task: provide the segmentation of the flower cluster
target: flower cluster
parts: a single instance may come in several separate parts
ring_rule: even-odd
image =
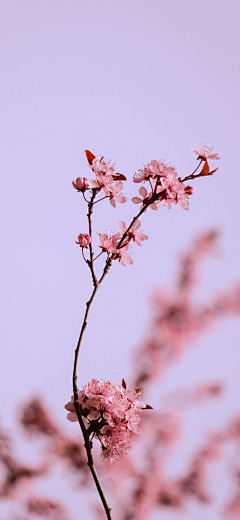
[[[133,262],[132,258],[127,253],[129,250],[131,239],[136,244],[140,246],[142,241],[147,240],[149,238],[140,231],[141,223],[137,218],[128,231],[127,225],[123,221],[119,221],[119,226],[123,233],[119,232],[112,235],[109,235],[105,233],[98,233],[100,242],[100,247],[108,256],[112,254],[114,259],[119,261],[121,265],[126,266],[127,264],[131,265]]]
[[[151,407],[138,400],[142,393],[142,389],[131,389],[127,390],[124,379],[121,386],[116,387],[112,381],[107,381],[100,383],[97,379],[93,379],[78,392],[78,401],[86,429],[91,439],[96,438],[100,441],[102,450],[101,455],[102,460],[106,459],[112,462],[121,458],[131,447],[131,439],[132,433],[140,433],[139,423],[140,419],[138,412],[142,409],[147,409]],[[68,420],[73,422],[78,421],[72,397],[65,407],[69,412],[67,416]]]
[[[116,201],[120,203],[125,203],[127,199],[121,192],[123,188],[123,180],[126,180],[126,176],[116,173],[114,164],[112,164],[103,157],[97,158],[92,154],[90,152],[86,151],[88,161],[88,165],[91,169],[95,175],[95,179],[88,180],[84,178],[77,178],[75,182],[72,183],[75,189],[83,193],[90,188],[98,193],[98,192],[102,193],[104,197],[109,198],[110,203],[115,209],[116,205]]]
[[[192,151],[198,156],[199,163],[196,169],[189,175],[183,178],[179,177],[175,168],[169,164],[168,165],[162,161],[152,160],[134,175],[133,182],[138,183],[149,182],[150,190],[142,185],[139,190],[139,195],[132,198],[133,204],[140,204],[138,215],[133,218],[132,222],[128,227],[123,221],[119,221],[121,231],[110,235],[106,233],[98,233],[101,252],[94,258],[92,247],[91,217],[94,204],[108,198],[111,205],[115,208],[117,202],[124,203],[128,199],[122,194],[123,182],[127,179],[124,175],[116,172],[114,164],[102,157],[98,158],[88,150],[85,151],[89,167],[96,178],[90,180],[78,177],[72,184],[77,191],[82,193],[85,200],[88,204],[89,234],[79,233],[77,244],[81,246],[84,259],[94,273],[93,263],[102,253],[106,253],[108,261],[110,254],[112,260],[118,260],[120,264],[124,266],[133,264],[129,249],[131,240],[140,246],[142,241],[149,238],[140,231],[141,224],[138,219],[149,207],[154,210],[158,210],[161,203],[170,210],[172,204],[178,204],[185,210],[189,210],[189,196],[195,192],[194,188],[184,182],[212,174],[218,169],[211,171],[207,160],[219,160],[218,154],[212,154],[213,148],[202,144]],[[85,259],[83,249],[87,249],[90,244],[90,259]],[[91,199],[87,200],[84,195],[87,190],[91,192]],[[196,173],[202,163],[204,163],[200,173]]]
[[[188,210],[188,199],[189,195],[193,194],[195,190],[191,186],[187,186],[181,179],[180,177],[177,177],[177,173],[174,167],[168,166],[162,161],[153,160],[148,164],[134,176],[134,182],[137,183],[149,181],[151,185],[151,190],[149,193],[145,187],[141,187],[138,194],[142,197],[133,197],[132,202],[136,204],[141,203],[141,209],[146,203],[150,202],[149,207],[154,210],[158,210],[160,202],[169,209],[171,208],[171,204],[178,203],[183,209]]]

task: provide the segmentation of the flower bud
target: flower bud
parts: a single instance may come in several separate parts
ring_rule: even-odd
[[[187,186],[186,186],[184,190],[187,194],[187,195],[191,195],[195,193],[195,189],[191,186],[189,185]]]
[[[91,242],[91,237],[87,234],[79,234],[78,237],[78,242],[75,243],[79,244],[79,246],[83,248],[87,248]]]
[[[85,178],[82,179],[83,178],[79,178],[81,177],[77,178],[75,182],[73,180],[72,184],[75,189],[80,192],[84,193],[89,187],[89,183],[87,179]]]

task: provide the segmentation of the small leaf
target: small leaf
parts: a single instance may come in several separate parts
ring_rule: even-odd
[[[119,173],[115,173],[113,176],[112,174],[113,180],[119,180],[126,181],[127,179],[124,175]]]
[[[142,394],[143,388],[138,388],[136,389],[135,390],[136,393],[140,393],[141,392]]]
[[[213,175],[219,168],[218,166],[217,168],[209,172],[208,175]]]
[[[146,404],[145,408],[143,409],[152,409],[154,408],[150,405]]]
[[[200,176],[204,176],[209,174],[210,168],[207,161],[204,164],[204,165],[200,173]]]
[[[124,379],[122,379],[122,386],[125,390],[127,388],[126,383]]]
[[[89,150],[85,150],[86,156],[89,164],[92,165],[93,160],[95,159],[95,155],[90,152]]]

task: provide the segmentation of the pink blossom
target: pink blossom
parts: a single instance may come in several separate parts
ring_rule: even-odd
[[[93,159],[92,164],[89,165],[92,170],[97,177],[100,175],[108,175],[112,176],[115,172],[115,163],[111,165],[111,161],[106,160],[104,157],[99,158],[101,159],[95,158]]]
[[[133,196],[132,201],[134,204],[138,204],[141,203],[141,205],[140,209],[141,209],[145,206],[144,205],[148,203],[152,196],[152,194],[150,191],[149,195],[145,187],[141,187],[139,190],[139,193],[141,197],[134,197]],[[149,205],[150,208],[154,210],[158,210],[159,209],[157,200],[155,201]]]
[[[131,265],[134,263],[131,257],[132,256],[130,256],[126,254],[128,250],[129,246],[128,243],[127,245],[116,250],[116,253],[114,253],[114,259],[118,260],[119,261],[121,265],[125,266],[127,265]]]
[[[102,445],[101,460],[105,460],[106,459],[110,462],[114,462],[119,459],[123,457],[131,447],[131,435],[130,431],[116,427],[108,428],[110,427],[105,426],[101,432],[101,441]]]
[[[141,246],[141,241],[148,240],[148,236],[144,235],[139,229],[141,227],[141,223],[140,220],[137,219],[133,224],[127,234],[129,241],[132,240],[138,245]],[[119,221],[119,225],[121,229],[123,232],[124,234],[127,230],[127,226],[123,221]]]
[[[119,248],[117,247],[121,238],[121,233],[117,233],[111,236],[102,233],[98,233],[100,240],[100,246],[103,252],[107,252],[108,256],[110,253],[113,255],[113,259],[119,261],[121,265],[125,266],[128,265],[132,265],[133,263],[132,257],[126,254],[129,248],[129,244],[124,244],[120,247]]]
[[[113,183],[109,186],[110,198],[110,203],[115,209],[116,205],[116,201],[120,203],[125,203],[128,199],[120,193],[123,187],[123,182],[121,181],[113,181]]]
[[[137,172],[134,176],[133,182],[138,183],[147,181],[151,179],[160,179],[160,177],[164,177],[168,175],[170,173],[175,173],[176,176],[176,172],[175,170],[176,169],[171,166],[167,166],[164,162],[155,160],[153,160],[142,169]]]
[[[109,236],[108,234],[102,233],[98,233],[100,241],[100,246],[103,252],[107,252],[108,256],[111,253],[118,253],[118,251],[116,248],[121,237],[121,234],[119,233],[113,234],[115,235]]]
[[[208,147],[205,143],[204,145],[200,144],[195,150],[191,147],[194,153],[198,155],[197,159],[200,159],[204,161],[209,160],[207,159],[214,160],[220,160],[220,157],[218,157],[218,153],[214,154],[212,154],[213,147]]]
[[[156,189],[160,193],[159,198],[159,202],[162,201],[164,206],[170,209],[173,203],[177,204],[178,202],[182,209],[188,210],[189,208],[188,196],[196,191],[190,186],[186,187],[184,183],[182,183],[180,178],[178,179],[176,178],[175,173],[170,172],[166,177],[161,179],[161,186]]]
[[[89,181],[85,178],[81,179],[83,178],[78,177],[75,182],[73,180],[72,184],[74,188],[78,191],[84,193],[88,188],[89,190]]]
[[[146,407],[144,403],[138,400],[142,393],[141,389],[136,390],[130,389],[128,390],[123,386],[116,387],[111,380],[100,383],[97,379],[93,379],[78,392],[78,401],[85,425],[86,429],[91,428],[92,435],[101,442],[102,450],[102,459],[106,458],[111,462],[123,456],[131,446],[131,437],[132,433],[140,433],[139,423],[140,419],[138,412]],[[77,421],[77,417],[74,406],[72,397],[70,402],[64,406],[70,412],[67,417],[72,422]]]
[[[86,248],[87,248],[91,242],[91,237],[87,234],[79,234],[78,237],[78,242],[75,242],[81,246],[79,247]]]
[[[123,183],[122,180],[114,180],[114,177],[113,177],[115,170],[114,166],[111,166],[110,163],[106,163],[98,159],[94,159],[92,165],[89,166],[93,169],[96,179],[89,180],[90,188],[97,189],[107,197],[109,197],[110,203],[115,209],[116,205],[116,202],[123,203],[127,201],[127,198],[120,193],[123,187]]]
[[[189,195],[192,195],[195,191],[195,189],[193,187],[189,186],[185,186],[185,184],[180,182],[178,182],[176,186],[176,202],[178,202],[181,208],[187,210],[189,209],[189,198],[188,200]]]
[[[111,194],[109,187],[112,185],[113,179],[111,175],[104,175],[104,174],[100,172],[96,177],[96,179],[90,180],[89,181],[91,188],[97,189],[102,192],[105,196],[109,197]]]

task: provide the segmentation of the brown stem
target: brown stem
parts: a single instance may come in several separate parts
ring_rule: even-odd
[[[143,207],[139,212],[133,219],[127,229],[124,233],[116,248],[117,249],[121,248],[121,246],[127,236],[128,233],[134,223],[145,211],[154,201],[155,200],[157,200],[157,197],[155,198],[154,194],[150,199]]]
[[[98,200],[93,203],[94,205],[103,200],[110,197],[107,196],[106,196],[102,197],[102,198]]]
[[[89,245],[90,260],[87,262],[89,266],[92,276],[93,283],[94,287],[96,287],[98,282],[97,281],[97,277],[96,277],[93,265],[93,259],[92,240],[92,219],[91,221],[92,216],[94,201],[96,194],[97,194],[95,190],[93,190],[92,195],[90,201],[88,205],[88,213],[87,213],[89,232],[89,236],[91,237],[91,241]]]
[[[201,164],[203,160],[201,159],[197,167],[190,175],[185,177],[185,178],[181,180],[181,182],[185,182],[187,180],[192,180],[198,176],[194,176],[195,172],[197,171]]]
[[[84,424],[81,413],[80,407],[78,402],[76,401],[74,404],[79,423],[81,428],[84,439],[84,445],[86,450],[88,463],[87,463],[92,475],[98,492],[106,514],[108,520],[112,520],[111,513],[111,508],[109,507],[102,488],[93,462],[93,460],[89,440],[89,436]],[[78,398],[78,395],[74,393],[74,400]]]
[[[89,439],[89,434],[85,427],[81,413],[80,406],[78,400],[77,371],[80,349],[83,338],[83,336],[87,326],[87,322],[91,306],[98,290],[100,286],[110,269],[114,255],[113,255],[107,259],[103,272],[99,280],[96,277],[93,266],[93,259],[92,242],[89,245],[90,260],[87,261],[89,267],[91,271],[93,283],[93,290],[90,298],[86,304],[86,308],[82,325],[79,336],[78,342],[75,351],[73,371],[73,382],[74,404],[79,423],[84,439],[84,445],[86,450],[88,463],[87,463],[91,472],[101,500],[108,520],[112,520],[111,515],[111,509],[108,505],[94,466]],[[155,200],[154,194],[133,219],[126,231],[123,235],[117,247],[119,249],[127,236],[128,232],[134,223],[144,212],[151,203]],[[92,224],[91,219],[93,208],[94,199],[97,193],[93,192],[88,207],[88,214],[87,214],[89,226],[89,234],[92,238]]]
[[[85,262],[88,263],[87,259],[86,259],[84,254],[83,247],[82,248],[82,255]]]

